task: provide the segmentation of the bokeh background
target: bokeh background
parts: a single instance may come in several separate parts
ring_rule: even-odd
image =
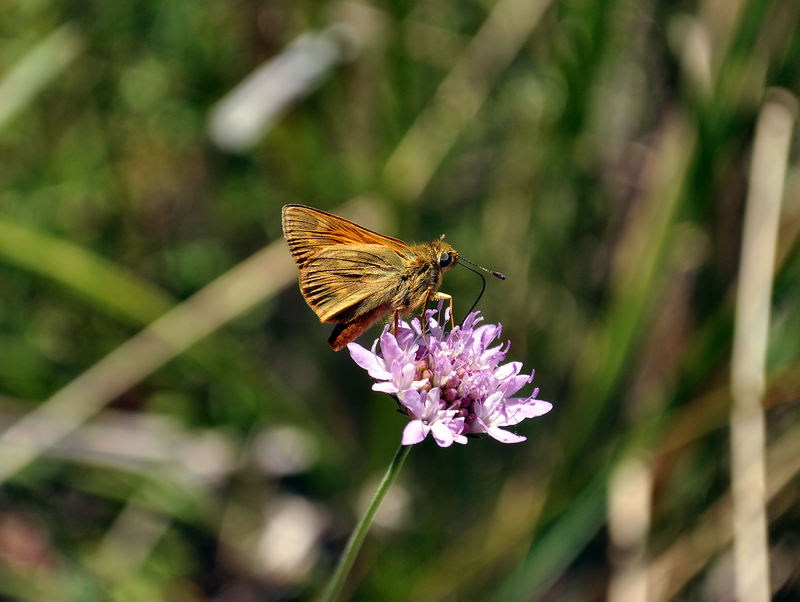
[[[728,600],[735,594],[731,445],[765,466],[768,549],[744,542],[755,567],[768,555],[768,586],[777,600],[800,599],[800,251],[800,174],[796,95],[800,82],[800,4],[794,0],[601,0],[443,0],[393,3],[157,0],[99,2],[4,0],[0,5],[0,600],[305,600],[319,592],[360,511],[395,450],[405,421],[346,355],[327,348],[328,325],[321,325],[297,291],[296,272],[281,236],[280,206],[305,202],[407,240],[431,240],[442,234],[468,258],[506,273],[506,282],[490,281],[479,307],[512,343],[509,359],[522,360],[555,410],[516,428],[529,441],[510,446],[486,439],[442,450],[429,441],[414,448],[361,553],[344,595],[352,600]],[[763,409],[766,437],[732,441],[732,349],[755,350],[756,384],[762,336],[767,336],[764,387],[746,391]],[[751,285],[740,271],[746,208],[761,216],[760,199],[781,202],[777,231],[764,230],[754,261],[760,284]],[[737,330],[737,287],[772,300],[767,333]],[[475,275],[455,269],[442,287],[465,312],[481,288]]]

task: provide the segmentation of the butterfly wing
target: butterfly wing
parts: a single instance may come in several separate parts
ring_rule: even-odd
[[[348,220],[323,211],[302,205],[291,204],[283,207],[282,214],[283,233],[293,257],[301,269],[308,264],[312,257],[323,249],[335,245],[360,244],[373,244],[387,247],[400,256],[407,256],[410,248],[401,240],[380,234],[358,225]]]
[[[323,322],[349,322],[384,306],[397,297],[402,298],[404,289],[402,277],[404,263],[403,258],[392,249],[382,244],[334,244],[316,251],[300,269],[300,289],[307,302]]]

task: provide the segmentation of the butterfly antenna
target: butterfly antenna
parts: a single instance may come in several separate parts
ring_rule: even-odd
[[[463,257],[464,256],[459,255],[459,260],[470,264],[475,267],[479,268],[479,269],[492,275],[499,279],[503,280],[507,279],[505,275],[499,272],[492,270],[490,270],[480,265],[470,261]]]
[[[460,261],[463,261],[472,265],[504,281],[506,276],[499,272],[489,270],[460,256],[458,264],[467,269],[477,274],[482,279],[482,287],[480,292],[475,301],[467,313],[467,316],[474,310],[481,298],[486,288],[486,281],[482,274],[478,271]]]

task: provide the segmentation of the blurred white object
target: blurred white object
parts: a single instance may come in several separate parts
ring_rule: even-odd
[[[769,564],[769,531],[766,507],[766,424],[762,402],[767,381],[766,366],[775,255],[786,173],[794,127],[798,112],[798,100],[790,91],[775,89],[769,91],[757,122],[750,169],[750,178],[744,218],[731,365],[731,388],[732,404],[730,416],[734,543],[734,573],[737,599],[755,602],[771,599]]]
[[[650,529],[653,482],[653,476],[649,465],[645,458],[632,456],[623,460],[612,472],[609,478],[607,496],[608,529],[612,551],[611,558],[613,571],[610,577],[607,598],[610,602],[628,602],[645,601],[650,599],[645,557],[647,538]]]
[[[314,505],[303,498],[295,496],[285,496],[271,502],[267,524],[262,531],[257,544],[257,556],[260,568],[272,581],[281,584],[298,583],[304,579],[313,566],[318,554],[318,541],[325,523],[324,518]]]
[[[257,142],[272,126],[291,104],[316,89],[323,77],[337,64],[352,59],[355,55],[359,46],[352,27],[342,24],[336,24],[318,33],[307,33],[297,38],[284,51],[261,66],[238,85],[213,108],[209,123],[209,133],[213,142],[222,149],[233,152],[244,151]]]
[[[403,528],[409,523],[411,511],[411,496],[408,490],[399,482],[393,485],[386,494],[374,517],[374,526],[386,530],[398,530]],[[367,481],[361,489],[357,502],[358,516],[363,515],[380,483],[380,476],[375,476]]]
[[[307,432],[292,426],[282,426],[268,429],[258,434],[253,442],[253,453],[256,464],[267,474],[278,477],[305,472],[313,466],[319,455],[317,446],[314,440]]]

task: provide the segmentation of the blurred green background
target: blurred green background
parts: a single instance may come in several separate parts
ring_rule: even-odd
[[[441,450],[429,440],[414,448],[345,588],[352,600],[636,600],[624,584],[647,583],[645,599],[732,600],[729,381],[742,228],[758,117],[768,104],[789,117],[789,151],[769,174],[783,196],[772,296],[765,395],[768,516],[772,588],[776,600],[800,599],[800,335],[800,175],[795,96],[800,84],[800,4],[794,0],[672,1],[447,0],[392,3],[150,0],[109,2],[5,0],[0,4],[0,600],[309,600],[320,590],[354,522],[399,442],[404,420],[344,353],[333,353],[325,343],[329,330],[304,303],[281,233],[280,207],[297,201],[340,214],[405,240],[431,240],[442,234],[467,258],[506,273],[507,282],[490,281],[479,307],[512,343],[509,359],[523,361],[554,410],[517,428],[529,441],[508,446],[489,439]],[[460,316],[481,287],[474,275],[454,269],[444,281]]]

